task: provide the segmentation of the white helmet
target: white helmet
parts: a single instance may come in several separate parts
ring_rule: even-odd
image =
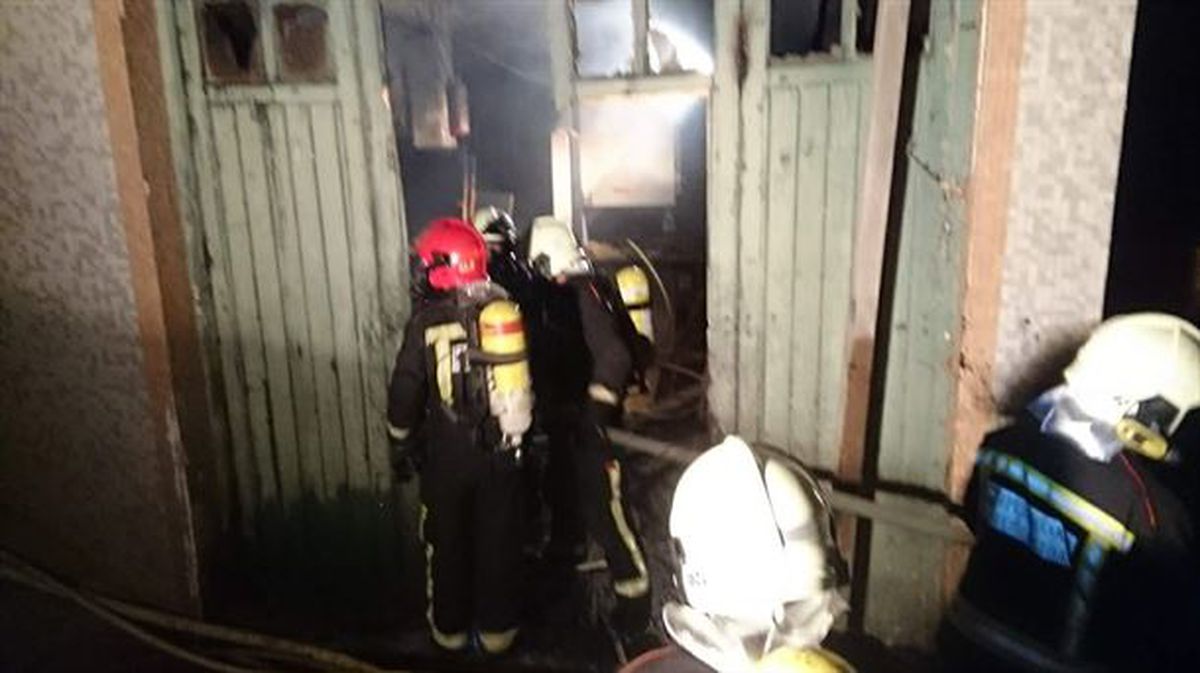
[[[749,446],[738,437],[731,436],[696,459],[684,472],[675,490],[669,521],[677,562],[676,581],[687,605],[668,603],[664,608],[664,624],[674,641],[719,672],[749,670],[774,650],[786,646],[799,649],[817,646],[846,605],[836,589],[845,579],[844,565],[834,543],[831,514],[819,485],[798,463],[783,456],[767,456],[761,463]]]
[[[1064,373],[1067,389],[1089,416],[1113,427],[1116,435],[1127,448],[1157,459],[1163,458],[1170,447],[1168,441],[1189,411],[1200,407],[1200,330],[1181,318],[1160,313],[1140,313],[1111,318],[1096,328]]]
[[[533,268],[549,278],[561,275],[583,275],[591,272],[591,265],[582,249],[577,242],[571,229],[566,223],[551,216],[539,216],[533,220],[529,243],[528,259]]]
[[[474,214],[472,219],[472,223],[476,229],[482,235],[489,224],[501,215],[501,211],[497,208],[493,206],[488,206],[477,209]]]

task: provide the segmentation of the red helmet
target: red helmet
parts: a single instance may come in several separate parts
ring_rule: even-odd
[[[475,282],[487,280],[487,263],[488,255],[485,241],[472,225],[459,219],[447,218],[432,221],[414,242],[414,249],[423,267],[429,286],[436,290],[451,290]]]

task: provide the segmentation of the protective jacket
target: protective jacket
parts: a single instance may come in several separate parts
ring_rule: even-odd
[[[615,407],[633,375],[633,355],[626,339],[619,314],[613,311],[607,299],[612,293],[602,288],[603,279],[589,276],[572,278],[563,285],[538,278],[527,313],[531,343],[531,368],[540,411],[546,415],[558,415],[566,409],[577,409],[595,394],[611,393]]]
[[[1173,484],[1173,467],[1126,451],[1107,462],[1090,459],[1064,436],[1042,431],[1040,420],[1027,413],[1013,424],[988,436],[980,449],[965,501],[976,540],[958,595],[948,612],[949,633],[960,647],[985,652],[992,668],[1008,670],[1091,670],[1096,666],[1132,665],[1134,670],[1171,670],[1182,643],[1177,635],[1196,627],[1196,571],[1192,554],[1193,531],[1187,508]],[[969,667],[977,671],[985,660],[969,654]]]
[[[622,397],[630,380],[634,360],[619,330],[620,324],[597,287],[598,279],[590,276],[572,278],[563,284],[539,279],[527,320],[530,326],[532,374],[541,422],[550,439],[550,451],[546,490],[551,512],[551,547],[562,549],[579,548],[584,531],[604,550],[618,599],[614,620],[621,631],[636,631],[649,625],[649,582],[643,553],[632,520],[627,516],[621,458],[607,438],[605,428],[619,421]]]
[[[422,536],[425,544],[431,608],[428,613],[435,640],[452,650],[465,646],[469,629],[477,629],[486,648],[489,642],[511,642],[519,616],[521,588],[521,529],[523,517],[520,496],[519,449],[505,446],[496,420],[489,412],[486,367],[478,363],[480,314],[487,305],[506,296],[502,289],[488,282],[436,295],[411,316],[389,388],[389,426],[394,439],[407,440],[419,429],[427,456],[421,472]]]

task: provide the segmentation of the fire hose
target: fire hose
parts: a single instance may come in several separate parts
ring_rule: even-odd
[[[221,673],[256,673],[291,670],[334,671],[350,673],[407,673],[396,669],[385,669],[333,650],[233,627],[214,624],[136,605],[73,587],[7,550],[0,548],[0,577],[72,602],[103,621],[152,647],[200,667]],[[830,505],[835,511],[904,528],[952,543],[969,544],[972,538],[965,526],[946,517],[939,517],[898,510],[857,495],[830,489],[828,495]],[[680,465],[689,464],[698,454],[687,448],[610,427],[608,433],[611,440],[629,450]],[[155,633],[151,629],[206,639],[231,647],[225,654],[262,662],[270,662],[267,667],[246,667],[183,647]]]

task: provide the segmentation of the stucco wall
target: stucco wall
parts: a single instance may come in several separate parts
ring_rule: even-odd
[[[178,609],[191,609],[197,604],[186,499],[178,468],[160,429],[172,424],[152,417],[145,353],[139,334],[139,317],[111,144],[92,3],[85,0],[0,0],[0,544],[107,592]]]
[[[1101,317],[1136,9],[1136,0],[1026,0],[1027,21],[1020,77],[1015,160],[1013,168],[993,391],[1002,408],[1012,408],[1054,378],[1055,371],[1077,343]]]

